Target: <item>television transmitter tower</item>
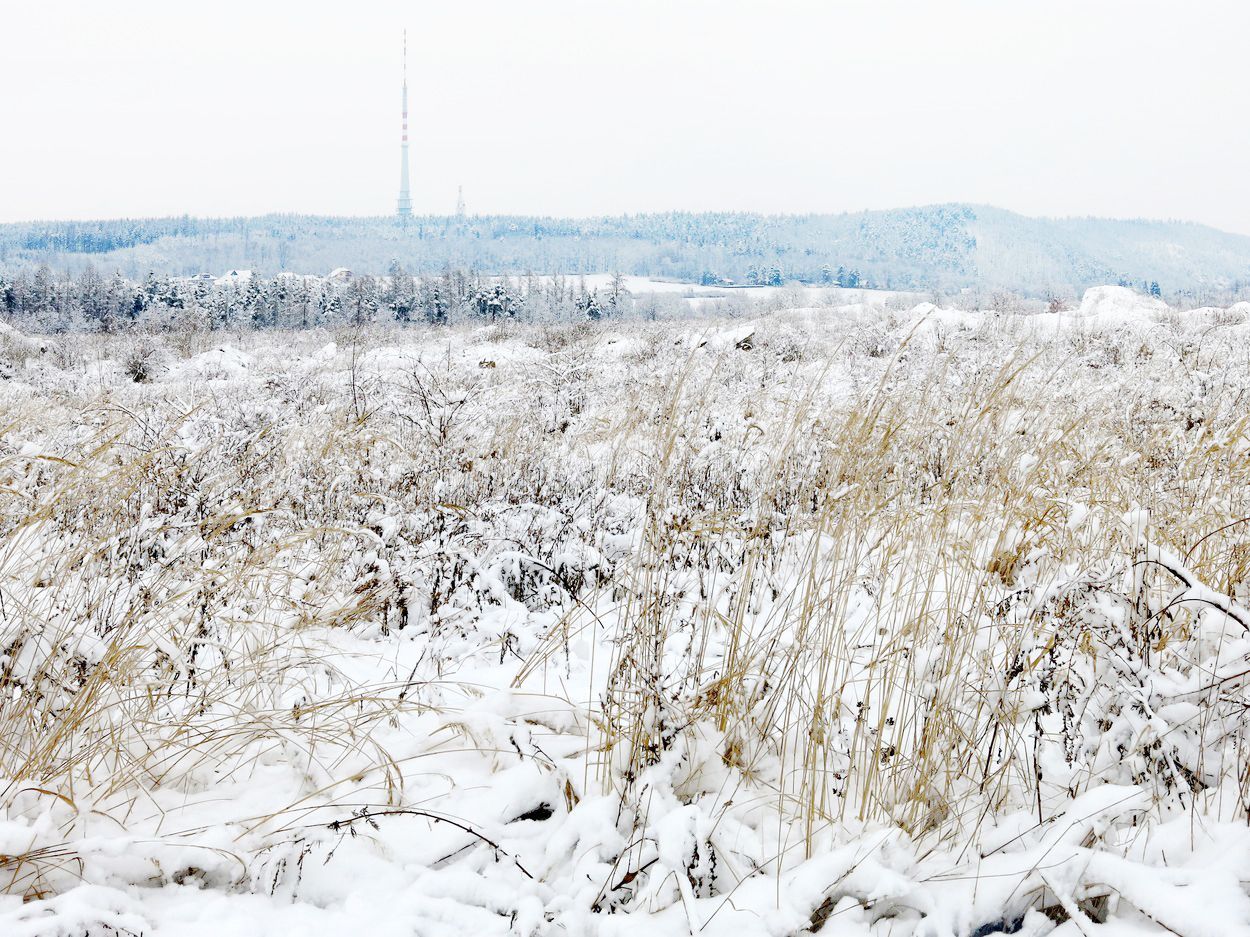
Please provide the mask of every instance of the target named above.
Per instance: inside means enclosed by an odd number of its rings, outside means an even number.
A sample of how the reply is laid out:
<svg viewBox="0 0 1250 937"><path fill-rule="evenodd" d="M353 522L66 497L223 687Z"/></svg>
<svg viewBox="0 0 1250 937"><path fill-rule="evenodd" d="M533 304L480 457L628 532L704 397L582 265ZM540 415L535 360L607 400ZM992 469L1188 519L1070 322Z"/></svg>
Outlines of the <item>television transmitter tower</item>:
<svg viewBox="0 0 1250 937"><path fill-rule="evenodd" d="M400 186L397 204L397 214L401 221L409 218L412 213L409 180L408 133L408 100L406 54L406 28L403 37L403 74L402 97L402 121Z"/></svg>

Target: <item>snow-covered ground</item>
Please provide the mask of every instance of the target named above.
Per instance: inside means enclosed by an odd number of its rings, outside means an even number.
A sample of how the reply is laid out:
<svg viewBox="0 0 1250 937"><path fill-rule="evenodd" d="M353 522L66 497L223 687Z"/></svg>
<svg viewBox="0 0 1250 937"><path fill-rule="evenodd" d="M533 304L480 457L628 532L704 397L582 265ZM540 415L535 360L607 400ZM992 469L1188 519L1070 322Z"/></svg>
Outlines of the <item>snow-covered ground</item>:
<svg viewBox="0 0 1250 937"><path fill-rule="evenodd" d="M856 302L882 304L895 297L914 295L888 290L851 289L838 287L793 285L773 286L745 286L701 285L637 276L623 276L622 284L631 294L676 293L692 299L704 299L742 295L754 298L766 299L778 296L799 297L810 305L825 304L844 305ZM591 274L583 277L565 278L579 281L584 280L588 289L606 291L614 278L609 274Z"/></svg>
<svg viewBox="0 0 1250 937"><path fill-rule="evenodd" d="M1 331L0 538L0 935L14 935L734 935L1250 935L1250 610L1250 306L1179 313L1108 286L1067 314L1030 316L825 300L752 318L314 332L36 338Z"/></svg>

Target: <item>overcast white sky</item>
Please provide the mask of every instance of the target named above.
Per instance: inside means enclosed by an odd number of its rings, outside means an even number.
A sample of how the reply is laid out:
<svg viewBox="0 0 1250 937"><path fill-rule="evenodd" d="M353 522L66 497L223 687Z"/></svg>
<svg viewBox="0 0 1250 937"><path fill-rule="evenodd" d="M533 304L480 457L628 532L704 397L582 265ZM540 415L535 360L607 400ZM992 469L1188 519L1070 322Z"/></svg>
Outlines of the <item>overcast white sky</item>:
<svg viewBox="0 0 1250 937"><path fill-rule="evenodd" d="M672 209L744 209L787 212L859 210L959 200L990 203L1032 214L1184 218L1250 234L1250 4L1244 0L666 0L472 0L324 3L17 0L0 11L0 220L272 212L379 214L393 212L398 180L400 29L408 26L414 210L448 214L463 182L470 211L582 215Z"/></svg>

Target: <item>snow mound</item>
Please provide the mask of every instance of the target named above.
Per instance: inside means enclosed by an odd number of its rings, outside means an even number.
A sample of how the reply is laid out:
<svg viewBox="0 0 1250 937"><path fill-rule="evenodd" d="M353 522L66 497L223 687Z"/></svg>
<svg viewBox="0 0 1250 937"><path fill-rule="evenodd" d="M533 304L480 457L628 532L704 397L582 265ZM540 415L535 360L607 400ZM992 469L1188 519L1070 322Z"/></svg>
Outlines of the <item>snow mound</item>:
<svg viewBox="0 0 1250 937"><path fill-rule="evenodd" d="M1122 321L1142 318L1151 313L1167 312L1168 306L1161 299L1142 295L1128 288L1108 285L1090 288L1085 292L1079 309L1065 314L1085 318L1104 318Z"/></svg>
<svg viewBox="0 0 1250 937"><path fill-rule="evenodd" d="M717 350L733 348L740 350L750 350L756 333L756 325L749 324L734 328L723 330L705 337L698 343L698 347L706 347Z"/></svg>
<svg viewBox="0 0 1250 937"><path fill-rule="evenodd" d="M226 345L191 357L184 362L170 369L165 376L165 380L185 380L197 378L205 380L228 380L244 378L250 374L253 361L252 356L232 346Z"/></svg>
<svg viewBox="0 0 1250 937"><path fill-rule="evenodd" d="M360 356L356 366L364 373L380 375L386 375L412 371L417 365L421 358L419 349L407 349L392 345L388 345L372 349Z"/></svg>
<svg viewBox="0 0 1250 937"><path fill-rule="evenodd" d="M930 329L938 326L961 327L974 324L979 321L980 317L979 313L972 313L961 310L940 307L928 301L917 304L910 310L909 315L911 321L919 326L922 322L925 329Z"/></svg>

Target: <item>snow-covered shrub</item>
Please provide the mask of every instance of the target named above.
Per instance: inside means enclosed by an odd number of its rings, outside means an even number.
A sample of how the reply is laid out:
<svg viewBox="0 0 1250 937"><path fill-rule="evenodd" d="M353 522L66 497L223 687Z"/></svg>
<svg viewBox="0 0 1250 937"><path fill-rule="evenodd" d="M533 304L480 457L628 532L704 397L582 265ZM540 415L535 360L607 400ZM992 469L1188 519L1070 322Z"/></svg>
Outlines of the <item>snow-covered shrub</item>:
<svg viewBox="0 0 1250 937"><path fill-rule="evenodd" d="M15 372L26 368L29 363L49 360L57 357L59 353L59 345L47 337L39 335L27 335L8 325L0 322L0 372L5 377L11 377Z"/></svg>
<svg viewBox="0 0 1250 937"><path fill-rule="evenodd" d="M161 341L151 336L139 336L130 345L123 357L122 366L124 373L137 383L147 383L162 375L169 367L167 350Z"/></svg>

